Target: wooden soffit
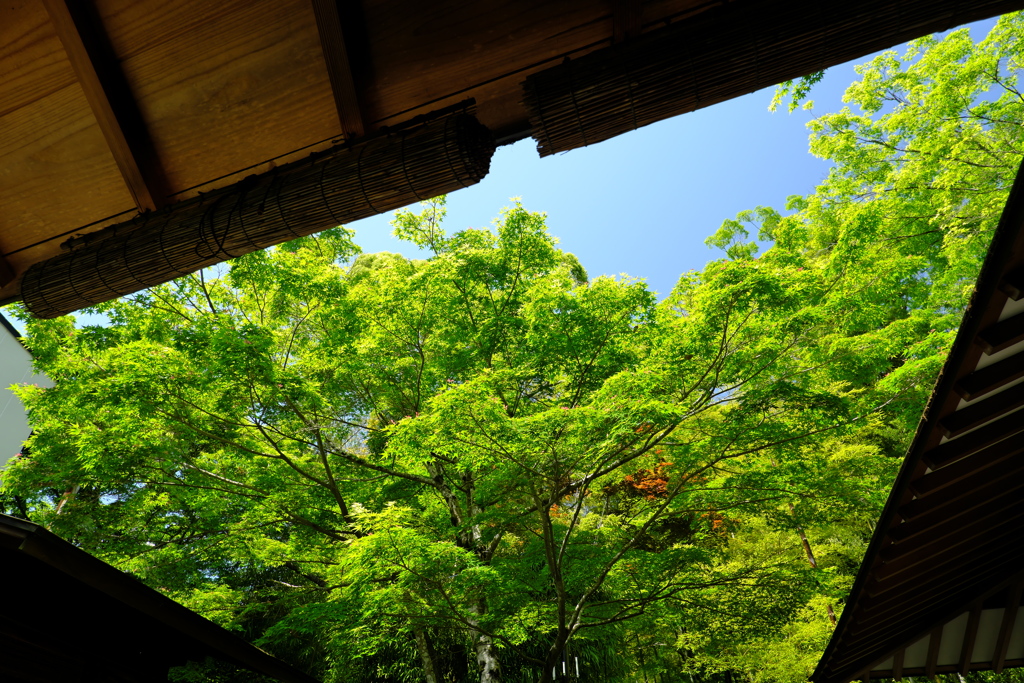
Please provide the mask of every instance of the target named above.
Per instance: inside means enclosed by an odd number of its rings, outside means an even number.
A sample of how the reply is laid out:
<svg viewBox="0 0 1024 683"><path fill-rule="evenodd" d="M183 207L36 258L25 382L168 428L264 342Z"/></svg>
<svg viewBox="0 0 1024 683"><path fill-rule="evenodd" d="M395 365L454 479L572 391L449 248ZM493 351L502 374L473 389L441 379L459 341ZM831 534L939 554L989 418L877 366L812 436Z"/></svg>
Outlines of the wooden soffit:
<svg viewBox="0 0 1024 683"><path fill-rule="evenodd" d="M343 143L358 142L421 115L473 99L477 118L502 144L535 133L549 151L579 146L576 135L547 126L544 92L571 102L585 93L559 86L559 66L600 52L607 63L630 66L613 74L629 97L648 97L618 107L642 112L596 136L584 133L582 144L816 70L910 38L1024 7L1024 0L869 0L841 5L808 0L443 0L427 3L392 0L10 0L0 14L0 303L19 298L21 277L30 266L61 254L63 242L154 212ZM629 83L640 83L650 44L658 43L659 68L699 72L694 92L674 92L670 108L661 107L660 77L635 93ZM581 111L580 120L601 129L604 114ZM527 96L523 81L550 70L554 78L537 80ZM706 83L717 83L713 97L706 97Z"/></svg>

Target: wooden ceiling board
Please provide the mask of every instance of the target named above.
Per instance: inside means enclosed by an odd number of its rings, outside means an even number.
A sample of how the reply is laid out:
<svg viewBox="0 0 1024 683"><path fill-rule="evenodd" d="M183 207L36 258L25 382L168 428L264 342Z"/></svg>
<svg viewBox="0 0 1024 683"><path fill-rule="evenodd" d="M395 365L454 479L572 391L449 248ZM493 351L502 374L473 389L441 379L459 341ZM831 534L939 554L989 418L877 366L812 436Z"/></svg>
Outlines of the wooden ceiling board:
<svg viewBox="0 0 1024 683"><path fill-rule="evenodd" d="M68 231L135 206L114 162L112 155L78 84L73 83L1 117L0 128L5 132L0 138L0 205L0 249L20 274L18 250L53 235L57 226ZM52 253L59 251L55 244Z"/></svg>
<svg viewBox="0 0 1024 683"><path fill-rule="evenodd" d="M370 50L364 78L373 84L365 93L368 119L378 125L389 125L418 114L471 97L476 100L479 119L500 137L522 129L527 116L519 83L530 74L555 65L567 57L576 58L613 42L614 3L573 0L554 3L537 0L492 0L468 5L452 0L436 4L430 18L402 11L403 0L372 0L364 4L364 26ZM672 18L694 14L721 3L696 0L659 0L636 3L640 26L646 31L659 28Z"/></svg>
<svg viewBox="0 0 1024 683"><path fill-rule="evenodd" d="M75 81L75 76L43 4L37 0L24 0L4 7L0 27L0 64L4 65L0 73L0 117L39 100L66 87Z"/></svg>
<svg viewBox="0 0 1024 683"><path fill-rule="evenodd" d="M560 59L571 52L599 44L607 44L611 34L611 3L574 0L555 3L544 0L487 0L471 3L448 0L434 4L430 13L408 12L403 0L370 0L364 6L366 29L369 39L373 86L367 94L373 122L385 123L452 93L467 90L514 72Z"/></svg>
<svg viewBox="0 0 1024 683"><path fill-rule="evenodd" d="M688 21L713 8L720 19L715 35L726 41L732 24L756 25L785 0L442 0L418 5L405 0L339 0L332 28L320 34L313 0L58 0L89 21L75 22L83 42L99 47L73 62L80 73L95 71L100 82L118 83L114 124L95 96L91 100L125 174L118 180L80 98L68 95L77 82L42 3L37 0L6 0L0 28L0 213L0 250L17 271L27 263L54 255L67 235L95 231L136 211L130 192L113 187L141 176L153 201L139 200L142 208L185 199L327 148L344 134L338 112L356 106L360 113L347 124L356 132L361 122L367 135L472 97L480 121L503 143L530 134L530 119L523 105L523 80L530 74L681 21ZM923 33L945 27L953 15L977 18L1024 6L1024 0L979 0L966 9L935 8L919 0L897 0L896 23L908 31ZM821 2L802 18L806 30L827 37L837 30L852 52L877 37L876 16L839 24ZM723 60L711 60L710 69L757 69L757 57L740 43ZM336 83L348 84L334 93L321 41L326 41ZM781 42L772 58L784 66L792 46ZM16 282L0 290L0 303L18 297ZM49 161L63 144L77 148L58 163ZM26 128L31 120L41 121L40 131ZM725 88L722 98L742 94ZM39 149L21 149L26 139ZM0 263L0 281L9 276ZM340 45L346 54L331 52Z"/></svg>
<svg viewBox="0 0 1024 683"><path fill-rule="evenodd" d="M162 4L158 18L138 16L130 2L100 3L99 8L115 50L122 59L122 68L148 128L172 193L178 193L341 133L311 5L307 0L268 0L227 3L219 12L207 13L211 2L193 1ZM175 30L171 40L145 39L153 24L173 26L197 15L205 18L186 31Z"/></svg>

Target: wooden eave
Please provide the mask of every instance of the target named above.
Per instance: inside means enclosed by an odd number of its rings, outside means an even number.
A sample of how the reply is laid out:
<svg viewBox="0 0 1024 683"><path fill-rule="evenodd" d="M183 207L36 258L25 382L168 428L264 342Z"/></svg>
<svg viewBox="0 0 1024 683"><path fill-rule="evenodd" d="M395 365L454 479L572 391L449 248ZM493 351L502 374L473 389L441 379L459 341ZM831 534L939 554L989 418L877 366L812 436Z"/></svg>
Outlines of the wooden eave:
<svg viewBox="0 0 1024 683"><path fill-rule="evenodd" d="M836 629L811 679L817 683L845 683L858 678L890 678L1024 666L1024 612L1021 608L1024 571L1024 361L1024 173L1019 171L967 312L896 481Z"/></svg>
<svg viewBox="0 0 1024 683"><path fill-rule="evenodd" d="M33 523L0 514L0 563L4 575L3 598L0 602L0 679L14 683L25 681L92 680L103 671L102 680L125 682L165 680L168 667L213 657L287 683L315 683L315 679L274 658L213 623Z"/></svg>
<svg viewBox="0 0 1024 683"><path fill-rule="evenodd" d="M792 68L771 74L792 78L877 49L878 29L871 20L877 0L856 5L837 25L831 24L827 5L809 0L495 0L439 0L428 4L397 0L221 0L13 0L4 5L0 25L0 304L19 298L21 276L32 265L59 255L67 240L124 222L141 212L160 209L342 143L355 142L420 115L472 98L476 116L502 143L532 134L522 83L528 76L596 51L629 44L668 27L713 16L715 21L699 27L711 43L728 41L733 25L757 26L783 9L831 41L841 35L844 52L835 57L793 62ZM905 39L1023 7L1024 0L979 0L963 3L894 0L883 4L894 18L884 35ZM715 102L764 85L742 77L718 92ZM746 59L710 61L730 78L751 68ZM789 49L784 41L757 57L777 64ZM736 56L749 54L751 42L747 39L729 49ZM680 44L680 57L700 61Z"/></svg>

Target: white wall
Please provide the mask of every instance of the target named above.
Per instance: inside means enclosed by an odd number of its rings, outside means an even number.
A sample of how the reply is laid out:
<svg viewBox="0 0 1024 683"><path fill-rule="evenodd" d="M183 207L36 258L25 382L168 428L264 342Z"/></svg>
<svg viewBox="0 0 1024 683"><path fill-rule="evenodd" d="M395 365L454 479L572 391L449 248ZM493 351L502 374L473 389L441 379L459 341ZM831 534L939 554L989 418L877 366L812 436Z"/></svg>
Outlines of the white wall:
<svg viewBox="0 0 1024 683"><path fill-rule="evenodd" d="M13 456L20 452L23 443L30 433L26 413L21 403L9 388L14 384L31 383L49 387L54 385L46 376L33 374L31 356L12 332L9 322L0 313L0 469Z"/></svg>

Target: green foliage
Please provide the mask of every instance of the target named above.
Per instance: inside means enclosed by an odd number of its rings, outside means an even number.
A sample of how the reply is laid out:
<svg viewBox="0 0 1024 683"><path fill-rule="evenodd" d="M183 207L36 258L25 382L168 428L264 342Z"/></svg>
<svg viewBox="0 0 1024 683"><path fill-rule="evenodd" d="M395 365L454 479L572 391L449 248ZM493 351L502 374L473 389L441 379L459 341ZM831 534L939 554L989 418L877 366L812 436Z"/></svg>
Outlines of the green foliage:
<svg viewBox="0 0 1024 683"><path fill-rule="evenodd" d="M847 392L821 390L808 380L798 346L813 346L823 324L821 286L791 267L762 267L767 261L724 262L685 281L660 305L640 280L587 278L577 260L557 250L541 216L514 205L488 230L442 233L443 197L395 218L396 230L435 251L430 259L412 262L394 254L359 255L343 230L238 259L224 275L199 274L102 307L112 325L76 330L68 320L26 322L38 363L56 382L55 389L22 388L36 430L30 452L5 473L4 486L28 501L34 519L213 619L328 680L416 680L432 669L496 680L500 668L509 676L544 676L572 652L592 675L630 677L613 654L639 638L652 672L679 659L677 635L650 642L655 633L712 629L733 639L760 634L801 608L811 582L792 543L787 554L739 551L728 537L797 494L788 469L802 465L823 480L831 471L814 449L799 450L856 424ZM714 613L724 605L734 612L724 621ZM765 453L781 465L765 469Z"/></svg>
<svg viewBox="0 0 1024 683"><path fill-rule="evenodd" d="M770 111L775 112L780 104L787 98L789 98L787 109L791 113L804 102L812 89L817 84L824 78L825 71L821 70L801 77L797 79L788 80L776 86L774 94L769 106ZM807 102L803 106L808 109L813 106L813 102Z"/></svg>
<svg viewBox="0 0 1024 683"><path fill-rule="evenodd" d="M581 666L581 681L658 680L792 682L805 679L831 632L902 454L953 337L1021 154L1024 98L1015 90L1024 20L1009 15L977 46L963 30L915 42L903 58L888 52L865 66L846 96L851 108L812 121L811 149L835 165L813 196L791 198L785 212L762 206L727 221L708 241L728 257L686 275L661 303L638 279L589 277L576 258L559 250L541 215L514 203L486 230L443 231L444 197L395 214L395 234L431 252L423 261L392 254L360 254L343 228L234 260L223 272L203 272L99 308L111 325L76 329L71 319L25 322L38 367L56 381L55 388L20 387L35 429L28 451L3 474L3 502L255 643L328 681L550 680L552 668ZM234 673L207 663L177 672L181 680L233 680ZM799 100L813 84L813 76L790 88Z"/></svg>
<svg viewBox="0 0 1024 683"><path fill-rule="evenodd" d="M975 44L966 28L913 42L904 56L890 51L857 68L860 79L846 91L847 108L811 121L811 152L834 163L831 172L813 195L789 198L786 214L763 206L725 222L707 243L724 250L732 261L753 263L760 247L752 237L772 245L756 262L790 263L814 275L835 305L828 313L829 329L809 358L819 358L817 349L828 348L828 367L815 373L814 386L846 389L857 404L882 408L841 438L826 440L826 470L812 471L802 458L786 465L795 479L812 472L815 485L806 489L789 516L785 509L765 518L777 528L798 523L806 531L822 572L831 575L805 609L772 637L718 650L704 661L707 668L742 672L753 681L799 681L810 673L831 629L821 605L832 604L837 612L898 462L886 458L901 456L953 339L1024 151L1024 101L1017 87L1024 45L1024 19L1018 14L1003 16L987 37ZM809 91L803 82L778 89L773 106L792 94L791 111Z"/></svg>

